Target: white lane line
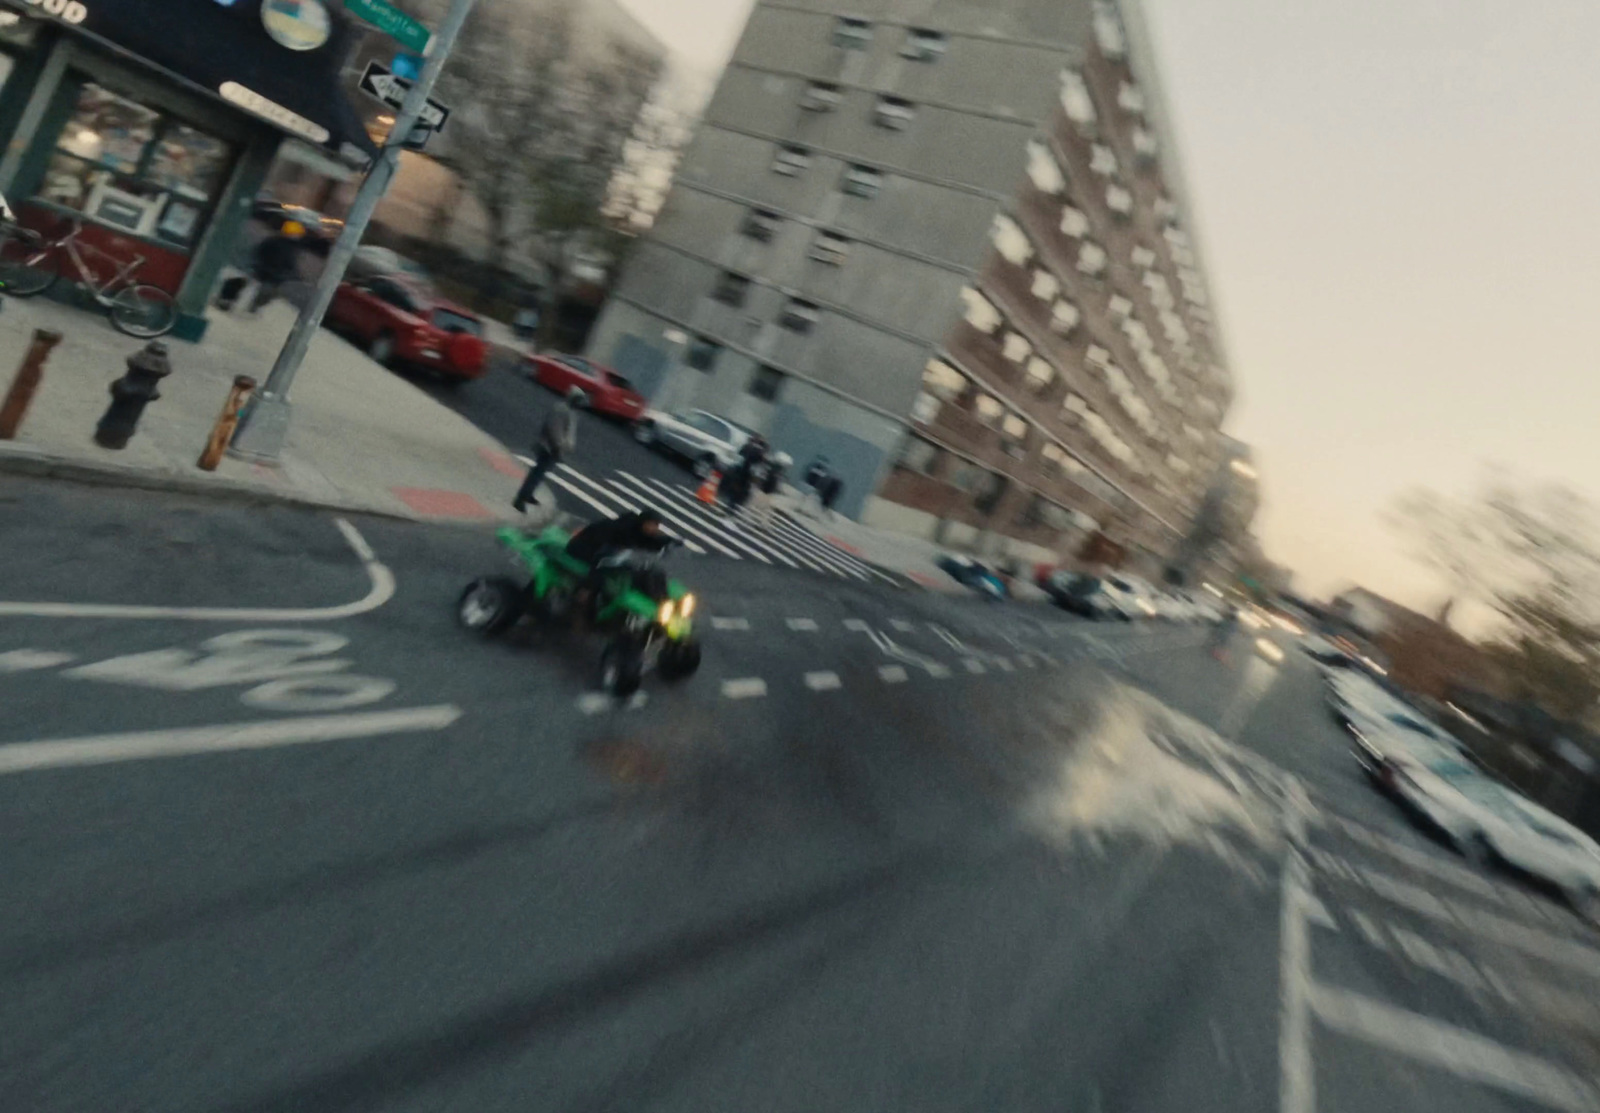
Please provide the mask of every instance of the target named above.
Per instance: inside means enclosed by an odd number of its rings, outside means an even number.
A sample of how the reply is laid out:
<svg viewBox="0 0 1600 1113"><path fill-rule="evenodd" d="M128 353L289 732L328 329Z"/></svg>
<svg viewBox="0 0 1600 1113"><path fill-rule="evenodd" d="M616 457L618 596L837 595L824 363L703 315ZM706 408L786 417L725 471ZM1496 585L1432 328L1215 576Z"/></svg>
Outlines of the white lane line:
<svg viewBox="0 0 1600 1113"><path fill-rule="evenodd" d="M742 678L722 681L721 694L728 699L744 699L764 697L767 693L767 684L762 678Z"/></svg>
<svg viewBox="0 0 1600 1113"><path fill-rule="evenodd" d="M601 692L586 692L577 699L577 706L583 714L593 716L611 710L616 704L614 697L607 693Z"/></svg>
<svg viewBox="0 0 1600 1113"><path fill-rule="evenodd" d="M703 529L713 531L731 543L736 544L768 563L763 551L792 568L799 567L789 554L750 533L730 530L726 520L720 517L689 494L653 478L641 479L621 470L616 473L643 489L655 489L651 494L667 496L682 508L680 512L692 518Z"/></svg>
<svg viewBox="0 0 1600 1113"><path fill-rule="evenodd" d="M714 630L727 631L747 631L751 628L748 619L743 617L713 616L710 621Z"/></svg>
<svg viewBox="0 0 1600 1113"><path fill-rule="evenodd" d="M1457 863L1440 858L1399 842L1347 819L1333 817L1333 825L1357 843L1382 853L1414 869L1451 884L1464 891L1499 902L1522 911L1534 911L1540 919L1548 919L1538 901L1512 886L1500 884Z"/></svg>
<svg viewBox="0 0 1600 1113"><path fill-rule="evenodd" d="M864 620L857 618L844 619L843 625L845 629L855 632L865 632L870 629L869 624Z"/></svg>
<svg viewBox="0 0 1600 1113"><path fill-rule="evenodd" d="M903 633L915 632L917 626L912 622L902 619L890 619L890 625L896 630Z"/></svg>
<svg viewBox="0 0 1600 1113"><path fill-rule="evenodd" d="M745 559L727 543L704 531L684 512L675 507L664 506L647 486L625 473L619 472L617 476L626 481L632 480L630 485L638 488L645 498L650 499L657 512L681 531L691 534L710 546L735 559ZM772 563L766 556L746 546L742 546L751 556L763 563ZM724 535L727 542L738 543L730 536ZM617 483L613 480L610 486L617 487Z"/></svg>
<svg viewBox="0 0 1600 1113"><path fill-rule="evenodd" d="M0 674L15 673L51 668L68 663L75 659L75 655L71 653L29 649L25 648L0 653Z"/></svg>
<svg viewBox="0 0 1600 1113"><path fill-rule="evenodd" d="M940 625L933 623L927 623L929 629L952 649L964 653L969 652L965 644L952 633Z"/></svg>
<svg viewBox="0 0 1600 1113"><path fill-rule="evenodd" d="M791 631L810 632L815 632L819 630L819 625L814 619L801 617L792 617L785 620L787 626Z"/></svg>
<svg viewBox="0 0 1600 1113"><path fill-rule="evenodd" d="M970 657L964 659L964 665L969 673L978 674L984 674L987 670L983 663L976 658Z"/></svg>
<svg viewBox="0 0 1600 1113"><path fill-rule="evenodd" d="M601 484L591 479L583 473L565 464L558 464L558 469L602 496L616 502L630 512L638 512L644 504L632 501L630 493L613 484ZM684 533L691 533L731 556L737 555L714 541L685 526L669 513L662 512L662 516L669 525L665 531L684 540L686 546L697 552L706 553L705 549L696 544L692 538L686 537Z"/></svg>
<svg viewBox="0 0 1600 1113"><path fill-rule="evenodd" d="M806 672L804 679L806 686L813 691L823 691L836 690L842 688L842 681L837 673L829 671Z"/></svg>
<svg viewBox="0 0 1600 1113"><path fill-rule="evenodd" d="M1573 1113L1591 1113L1600 1106L1600 1093L1580 1076L1543 1058L1506 1047L1486 1037L1354 992L1322 984L1314 986L1309 1003L1320 1021L1337 1031L1453 1073L1459 1077L1538 1101L1552 1108Z"/></svg>
<svg viewBox="0 0 1600 1113"><path fill-rule="evenodd" d="M317 716L126 733L16 743L0 746L0 775L55 768L95 765L135 760L265 748L323 742L405 732L438 730L453 724L463 712L455 705L437 705L397 710Z"/></svg>
<svg viewBox="0 0 1600 1113"><path fill-rule="evenodd" d="M902 683L908 681L908 673L904 667L896 665L886 665L879 668L879 676L886 683Z"/></svg>
<svg viewBox="0 0 1600 1113"><path fill-rule="evenodd" d="M1322 900L1314 894L1307 892L1303 897L1304 914L1309 921L1326 930L1338 932L1339 925Z"/></svg>
<svg viewBox="0 0 1600 1113"><path fill-rule="evenodd" d="M992 663L1003 672L1011 672L1015 671L1015 666L1009 659L999 656L992 657Z"/></svg>
<svg viewBox="0 0 1600 1113"><path fill-rule="evenodd" d="M369 579L370 589L364 597L351 603L321 608L232 608L144 606L140 605L0 602L0 617L106 618L111 619L153 619L230 622L313 622L349 618L376 610L391 599L396 589L396 582L391 570L377 559L372 549L352 524L344 518L334 518L333 523L362 563Z"/></svg>
<svg viewBox="0 0 1600 1113"><path fill-rule="evenodd" d="M1287 845L1281 888L1280 953L1280 1029L1279 1034L1280 1088L1279 1113L1315 1113L1315 1080L1312 1057L1310 1003L1311 979L1310 934L1304 906L1310 893L1309 870L1298 848L1305 841L1304 812L1292 803L1285 810L1284 823ZM1297 779L1285 780L1292 796L1296 788L1304 792Z"/></svg>
<svg viewBox="0 0 1600 1113"><path fill-rule="evenodd" d="M1028 654L1022 654L1017 659L1019 664L1026 668L1036 668L1036 662L1033 656Z"/></svg>

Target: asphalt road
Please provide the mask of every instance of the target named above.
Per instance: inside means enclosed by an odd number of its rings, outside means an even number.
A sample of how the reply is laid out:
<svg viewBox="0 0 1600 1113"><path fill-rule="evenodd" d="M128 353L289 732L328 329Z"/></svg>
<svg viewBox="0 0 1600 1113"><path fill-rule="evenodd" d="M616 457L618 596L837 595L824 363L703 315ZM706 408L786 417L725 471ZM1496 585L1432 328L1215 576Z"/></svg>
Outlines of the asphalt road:
<svg viewBox="0 0 1600 1113"><path fill-rule="evenodd" d="M34 1111L948 1110L1355 1111L1596 1109L1600 940L1563 911L1463 865L1407 828L1357 780L1308 662L1292 651L1276 667L1239 644L1231 666L1212 660L1192 628L1092 626L1039 608L981 603L712 556L673 558L702 599L707 659L698 677L620 706L592 691L597 642L551 631L480 642L456 629L451 603L467 579L505 564L483 531L417 526L0 478L0 1108Z"/></svg>

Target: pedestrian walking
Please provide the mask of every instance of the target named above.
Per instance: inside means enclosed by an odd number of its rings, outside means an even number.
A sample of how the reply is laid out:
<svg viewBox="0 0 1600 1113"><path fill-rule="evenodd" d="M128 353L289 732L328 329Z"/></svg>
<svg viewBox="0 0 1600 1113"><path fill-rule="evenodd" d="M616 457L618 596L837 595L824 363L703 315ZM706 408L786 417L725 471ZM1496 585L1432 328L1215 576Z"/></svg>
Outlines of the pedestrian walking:
<svg viewBox="0 0 1600 1113"><path fill-rule="evenodd" d="M740 517L763 473L767 450L767 441L759 434L753 434L739 450L739 461L721 481L720 492L727 503L730 515L736 519Z"/></svg>
<svg viewBox="0 0 1600 1113"><path fill-rule="evenodd" d="M774 527L776 508L775 497L781 487L786 469L793 464L793 459L781 451L766 462L763 476L753 496L752 516L758 527L769 531Z"/></svg>
<svg viewBox="0 0 1600 1113"><path fill-rule="evenodd" d="M527 504L540 505L535 491L550 468L575 449L577 425L576 410L586 396L580 388L572 387L566 396L554 405L544 420L536 446L535 460L513 499L513 506L519 512L524 512Z"/></svg>
<svg viewBox="0 0 1600 1113"><path fill-rule="evenodd" d="M823 493L834 476L826 456L819 454L808 466L803 476L807 491L803 505L808 514L820 517L823 509Z"/></svg>
<svg viewBox="0 0 1600 1113"><path fill-rule="evenodd" d="M825 518L834 513L834 505L842 493L843 487L843 479L835 473L829 475L820 494L820 504Z"/></svg>
<svg viewBox="0 0 1600 1113"><path fill-rule="evenodd" d="M306 229L299 221L286 220L277 232L261 241L253 251L249 273L256 279L257 287L248 309L251 314L257 313L281 293L283 286L299 278L299 257ZM220 288L217 305L225 312L230 312L249 281L248 276L234 276L225 281Z"/></svg>

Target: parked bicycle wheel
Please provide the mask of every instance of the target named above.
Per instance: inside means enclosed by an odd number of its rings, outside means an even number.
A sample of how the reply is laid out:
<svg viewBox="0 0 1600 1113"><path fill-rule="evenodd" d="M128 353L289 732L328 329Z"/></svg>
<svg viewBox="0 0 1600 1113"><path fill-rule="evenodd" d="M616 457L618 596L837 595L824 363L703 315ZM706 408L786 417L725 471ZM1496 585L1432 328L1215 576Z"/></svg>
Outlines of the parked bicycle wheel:
<svg viewBox="0 0 1600 1113"><path fill-rule="evenodd" d="M148 339L166 334L175 326L178 315L173 296L158 287L140 284L119 291L111 301L110 318L115 328L130 336Z"/></svg>
<svg viewBox="0 0 1600 1113"><path fill-rule="evenodd" d="M28 229L17 227L6 230L0 244L0 292L18 297L30 297L42 293L58 279L56 254L39 234Z"/></svg>

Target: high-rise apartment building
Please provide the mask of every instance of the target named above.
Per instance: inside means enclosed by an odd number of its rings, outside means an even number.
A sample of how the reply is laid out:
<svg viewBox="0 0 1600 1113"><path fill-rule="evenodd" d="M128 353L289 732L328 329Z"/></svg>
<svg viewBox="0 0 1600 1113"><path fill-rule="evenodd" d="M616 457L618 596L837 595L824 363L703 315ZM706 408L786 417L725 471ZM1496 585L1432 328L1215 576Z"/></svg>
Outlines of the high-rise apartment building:
<svg viewBox="0 0 1600 1113"><path fill-rule="evenodd" d="M994 542L1022 556L1064 551L1097 526L1153 563L1174 550L1222 457L1219 427L1232 396L1157 80L1137 8L1125 0L759 0L653 231L635 250L590 346L636 379L661 409L706 408L762 430L801 463L823 453L847 481L841 508L865 520L957 544Z"/></svg>

